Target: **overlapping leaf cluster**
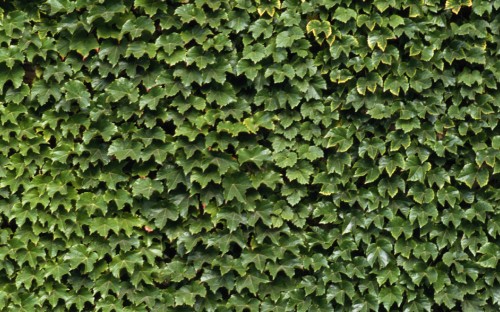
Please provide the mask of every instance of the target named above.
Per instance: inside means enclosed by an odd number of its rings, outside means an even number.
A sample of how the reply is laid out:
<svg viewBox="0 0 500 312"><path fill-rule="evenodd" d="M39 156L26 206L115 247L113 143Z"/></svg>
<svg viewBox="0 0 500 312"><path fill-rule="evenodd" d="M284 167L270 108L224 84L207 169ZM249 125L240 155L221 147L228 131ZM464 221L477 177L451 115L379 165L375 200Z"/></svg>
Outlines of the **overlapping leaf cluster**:
<svg viewBox="0 0 500 312"><path fill-rule="evenodd" d="M66 310L109 311L310 311L429 310L498 311L500 304L499 256L500 203L500 110L500 0L383 0L363 1L341 0L182 0L14 0L0 2L0 216L0 309L5 311Z"/></svg>

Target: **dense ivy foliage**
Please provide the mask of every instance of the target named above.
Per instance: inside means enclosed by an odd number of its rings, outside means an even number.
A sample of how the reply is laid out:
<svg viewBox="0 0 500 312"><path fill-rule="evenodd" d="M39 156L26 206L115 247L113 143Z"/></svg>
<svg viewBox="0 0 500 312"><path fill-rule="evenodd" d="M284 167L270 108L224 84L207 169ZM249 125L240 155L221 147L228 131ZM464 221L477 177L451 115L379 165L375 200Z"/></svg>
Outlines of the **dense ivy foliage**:
<svg viewBox="0 0 500 312"><path fill-rule="evenodd" d="M500 157L500 1L480 0L282 0L46 0L0 1L0 309L4 311L351 311L428 311L432 310L495 311L500 310L500 193L499 189Z"/></svg>

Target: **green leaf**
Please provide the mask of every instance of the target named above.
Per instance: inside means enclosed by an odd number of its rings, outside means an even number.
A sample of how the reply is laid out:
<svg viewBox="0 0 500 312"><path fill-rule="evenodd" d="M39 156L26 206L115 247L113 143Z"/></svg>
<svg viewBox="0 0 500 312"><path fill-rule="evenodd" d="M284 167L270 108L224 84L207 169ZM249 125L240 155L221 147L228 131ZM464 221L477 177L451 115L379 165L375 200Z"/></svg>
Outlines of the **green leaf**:
<svg viewBox="0 0 500 312"><path fill-rule="evenodd" d="M391 307L396 303L398 307L400 306L403 300L403 290L401 286L393 286L391 287L385 287L380 290L379 297L379 302L383 304L386 310L391 310Z"/></svg>
<svg viewBox="0 0 500 312"><path fill-rule="evenodd" d="M452 207L454 207L456 202L460 200L460 193L455 187L451 186L447 186L446 188L441 188L437 193L437 198L439 203L444 206L446 201Z"/></svg>
<svg viewBox="0 0 500 312"><path fill-rule="evenodd" d="M276 47L279 48L284 48L291 47L292 45L295 41L304 37L304 33L303 32L299 27L295 26L291 28L289 28L289 29L279 33L276 37Z"/></svg>
<svg viewBox="0 0 500 312"><path fill-rule="evenodd" d="M90 51L95 50L97 51L99 47L99 44L97 40L94 35L81 32L76 32L71 39L70 42L69 48L76 51L85 58L88 56Z"/></svg>
<svg viewBox="0 0 500 312"><path fill-rule="evenodd" d="M255 65L255 64L250 63L250 61L243 59L242 59L237 63L236 67L236 71L238 75L245 74L249 79L254 80L257 76L262 67L260 64Z"/></svg>
<svg viewBox="0 0 500 312"><path fill-rule="evenodd" d="M322 158L324 157L324 153L323 151L320 147L314 146L309 146L306 152L302 154L303 157L311 161L313 161L317 159Z"/></svg>
<svg viewBox="0 0 500 312"><path fill-rule="evenodd" d="M382 140L378 138L371 138L373 139L368 139L361 142L361 145L360 145L358 154L362 157L367 153L371 159L375 159L375 157L379 154L384 154L386 149L385 142Z"/></svg>
<svg viewBox="0 0 500 312"><path fill-rule="evenodd" d="M32 268L28 267L23 267L17 274L15 281L16 288L21 289L23 284L26 289L30 289L32 286L34 281L39 285L43 284L40 274L34 271Z"/></svg>
<svg viewBox="0 0 500 312"><path fill-rule="evenodd" d="M183 286L175 292L175 302L177 306L187 305L192 307L195 303L198 296L204 298L206 295L206 289L203 285L197 284L190 284Z"/></svg>
<svg viewBox="0 0 500 312"><path fill-rule="evenodd" d="M410 188L408 192L408 195L413 196L413 198L416 202L420 204L429 203L433 201L435 194L433 190L429 188L424 188L426 187L422 184L416 184Z"/></svg>
<svg viewBox="0 0 500 312"><path fill-rule="evenodd" d="M243 55L242 60L246 59L250 59L254 64L257 63L266 57L268 54L263 44L257 43L254 44L245 46L243 50Z"/></svg>
<svg viewBox="0 0 500 312"><path fill-rule="evenodd" d="M332 147L336 146L338 148L338 152L346 152L353 144L353 140L352 136L354 134L349 130L345 128L339 128L341 127L330 130L326 135L325 138L329 138L328 142L327 147Z"/></svg>
<svg viewBox="0 0 500 312"><path fill-rule="evenodd" d="M464 68L462 72L458 75L457 80L459 83L463 83L468 86L470 87L474 84L476 83L480 85L482 84L483 80L481 73L477 70L475 70L471 71L470 69L466 68Z"/></svg>
<svg viewBox="0 0 500 312"><path fill-rule="evenodd" d="M126 51L125 54L126 57L133 56L138 59L145 55L146 55L151 58L155 57L157 49L156 45L152 43L138 42L131 42L128 46Z"/></svg>
<svg viewBox="0 0 500 312"><path fill-rule="evenodd" d="M0 64L0 88L3 88L4 84L8 81L12 81L14 88L18 88L22 85L24 76L25 73L23 68L19 65L17 64L15 65L11 68L6 67L4 64ZM0 89L0 94L3 93Z"/></svg>
<svg viewBox="0 0 500 312"><path fill-rule="evenodd" d="M348 8L338 7L335 11L333 15L333 18L342 22L345 23L352 19L356 20L357 16L357 12L352 9Z"/></svg>
<svg viewBox="0 0 500 312"><path fill-rule="evenodd" d="M380 169L385 169L390 178L392 176L398 167L402 169L403 168L405 167L405 163L404 159L402 155L398 153L395 154L381 157L379 163Z"/></svg>
<svg viewBox="0 0 500 312"><path fill-rule="evenodd" d="M427 174L427 180L429 184L430 187L434 184L435 184L440 188L444 188L442 187L446 184L444 183L450 183L450 177L448 173L442 168L432 168Z"/></svg>
<svg viewBox="0 0 500 312"><path fill-rule="evenodd" d="M391 198L394 198L400 190L403 193L405 193L406 185L405 181L400 177L396 176L395 176L388 179L384 179L379 182L378 187L379 194L384 197L386 192L387 192Z"/></svg>
<svg viewBox="0 0 500 312"><path fill-rule="evenodd" d="M208 64L212 64L215 63L216 59L215 59L214 55L208 53L198 46L196 46L189 49L186 54L185 61L187 65L197 64L195 65L200 69L204 69L206 68Z"/></svg>
<svg viewBox="0 0 500 312"><path fill-rule="evenodd" d="M64 85L63 90L65 92L65 96L66 100L75 100L79 103L82 108L86 108L90 106L90 100L91 96L86 87L83 83L77 80L71 80Z"/></svg>
<svg viewBox="0 0 500 312"><path fill-rule="evenodd" d="M140 109L144 109L144 107L147 107L151 109L151 110L155 110L162 99L165 98L166 94L166 90L164 88L160 87L155 87L147 91L147 94L141 96L139 102L139 107Z"/></svg>
<svg viewBox="0 0 500 312"><path fill-rule="evenodd" d="M167 5L164 3L159 1L153 0L135 0L134 2L134 6L143 8L146 13L151 16L157 13L158 10L162 11L166 9Z"/></svg>
<svg viewBox="0 0 500 312"><path fill-rule="evenodd" d="M391 257L390 255L392 250L392 245L389 240L385 239L379 239L376 243L370 244L366 250L367 256L367 262L373 267L376 261L381 268L386 267L390 263Z"/></svg>
<svg viewBox="0 0 500 312"><path fill-rule="evenodd" d="M67 274L69 274L70 270L70 266L69 263L61 263L50 261L52 262L47 262L44 266L44 278L46 278L50 276L56 281L60 283L62 278Z"/></svg>
<svg viewBox="0 0 500 312"><path fill-rule="evenodd" d="M237 199L240 203L246 203L246 192L251 186L251 182L247 176L240 174L232 174L223 178L222 184L224 189L224 193L225 201L229 201L233 199Z"/></svg>
<svg viewBox="0 0 500 312"><path fill-rule="evenodd" d="M487 186L489 179L489 174L486 168L479 169L473 164L466 164L460 172L456 178L457 180L466 184L470 189L477 180L478 185L482 187Z"/></svg>
<svg viewBox="0 0 500 312"><path fill-rule="evenodd" d="M226 83L226 84L216 88L212 88L211 90L206 93L206 98L208 103L214 103L214 102L223 107L226 106L231 103L236 102L236 95L234 90L232 86L231 85Z"/></svg>
<svg viewBox="0 0 500 312"><path fill-rule="evenodd" d="M35 246L29 245L28 248L21 250L18 251L15 256L16 257L16 261L21 267L25 262L29 262L28 263L31 268L35 268L36 267L39 260L40 259L44 260L46 256L46 253L44 249L40 246Z"/></svg>
<svg viewBox="0 0 500 312"><path fill-rule="evenodd" d="M60 12L65 12L69 13L75 10L76 5L77 4L68 0L47 0L46 2L50 7L50 13L53 15Z"/></svg>
<svg viewBox="0 0 500 312"><path fill-rule="evenodd" d="M238 159L239 163L242 164L248 162L252 162L258 166L259 167L261 167L264 162L269 161L269 160L271 156L271 152L269 149L262 147L257 146L247 149L240 149L237 151Z"/></svg>
<svg viewBox="0 0 500 312"><path fill-rule="evenodd" d="M155 45L160 47L165 51L167 55L172 55L172 54L178 47L182 47L184 44L184 42L181 37L180 34L176 33L170 33L172 34L163 35L159 36L155 41Z"/></svg>
<svg viewBox="0 0 500 312"><path fill-rule="evenodd" d="M184 23L188 23L192 21L195 21L201 24L205 23L206 17L206 16L203 10L193 4L185 4L180 6L175 10L174 14L180 17L181 21Z"/></svg>
<svg viewBox="0 0 500 312"><path fill-rule="evenodd" d="M131 158L133 160L140 160L141 152L143 148L143 144L139 142L135 141L125 140L121 139L117 139L111 144L108 150L108 155L116 157L117 160L121 161L127 158Z"/></svg>
<svg viewBox="0 0 500 312"><path fill-rule="evenodd" d="M400 16L393 14L389 19L389 25L393 28L395 28L401 25L404 25L405 23L404 19Z"/></svg>
<svg viewBox="0 0 500 312"><path fill-rule="evenodd" d="M69 252L64 255L63 259L69 263L71 269L76 269L79 265L83 264L85 268L84 273L90 272L94 269L94 265L99 258L98 253L90 251L87 247L81 244L77 244L72 247Z"/></svg>
<svg viewBox="0 0 500 312"><path fill-rule="evenodd" d="M384 90L385 91L389 90L393 95L397 96L400 94L400 90L401 88L404 92L408 92L409 86L407 78L403 76L403 77L391 75L385 78L383 91Z"/></svg>
<svg viewBox="0 0 500 312"><path fill-rule="evenodd" d="M326 21L314 20L310 20L306 26L307 33L312 32L315 37L318 37L319 34L323 33L327 39L332 34L332 30L330 22Z"/></svg>
<svg viewBox="0 0 500 312"><path fill-rule="evenodd" d="M492 137L492 147L497 150L500 150L500 135L499 135Z"/></svg>
<svg viewBox="0 0 500 312"><path fill-rule="evenodd" d="M126 54L127 48L127 41L123 39L120 43L116 43L112 41L108 40L104 41L100 48L99 52L99 56L102 60L106 56L111 65L116 66L121 56Z"/></svg>
<svg viewBox="0 0 500 312"><path fill-rule="evenodd" d="M286 174L287 178L291 181L296 181L301 184L308 184L311 174L312 176L313 170L313 166L309 163L304 161L300 161L297 166L290 168L288 168Z"/></svg>
<svg viewBox="0 0 500 312"><path fill-rule="evenodd" d="M152 20L148 17L144 16L139 17L134 19L129 19L125 22L121 28L119 40L123 37L124 34L129 34L132 39L134 39L141 36L143 32L148 32L152 34L155 30L155 27Z"/></svg>
<svg viewBox="0 0 500 312"><path fill-rule="evenodd" d="M236 290L241 293L242 290L246 288L247 289L253 294L256 295L259 291L260 285L269 283L269 280L265 275L254 270L250 270L245 276L239 278L239 280L236 284Z"/></svg>
<svg viewBox="0 0 500 312"><path fill-rule="evenodd" d="M107 102L117 102L123 98L127 97L130 101L135 102L138 100L139 96L137 91L132 81L125 78L118 78L113 81L106 89L106 93L110 95L106 98Z"/></svg>
<svg viewBox="0 0 500 312"><path fill-rule="evenodd" d="M141 255L137 253L128 252L126 255L119 255L115 256L109 265L109 269L114 277L119 278L120 276L120 270L124 269L130 274L134 273L135 266L141 267L144 261Z"/></svg>
<svg viewBox="0 0 500 312"><path fill-rule="evenodd" d="M57 101L61 98L62 95L60 90L57 88L51 88L47 83L42 80L38 80L33 83L33 84L31 88L31 96L32 98L36 98L41 105L45 105L49 100L51 96ZM87 92L86 89L85 92Z"/></svg>
<svg viewBox="0 0 500 312"><path fill-rule="evenodd" d="M151 179L146 177L147 178L140 178L135 181L131 186L132 186L132 192L134 196L141 196L145 198L149 199L154 192L162 193L163 191L163 185L160 181L152 180Z"/></svg>
<svg viewBox="0 0 500 312"><path fill-rule="evenodd" d="M413 233L413 227L410 222L398 216L396 216L389 222L388 227L390 229L391 235L395 238L393 239L398 239L402 233L404 233L406 238L410 237Z"/></svg>
<svg viewBox="0 0 500 312"><path fill-rule="evenodd" d="M408 179L410 181L418 181L422 183L424 183L426 176L427 172L431 169L431 164L427 162L425 162L421 163L419 158L417 156L413 155L409 157L408 158L405 163L405 170L409 170Z"/></svg>
<svg viewBox="0 0 500 312"><path fill-rule="evenodd" d="M229 170L234 171L238 170L238 165L235 159L231 156L226 154L220 153L210 153L204 160L201 167L204 171L208 166L213 165L217 168L218 172L222 175L227 173Z"/></svg>

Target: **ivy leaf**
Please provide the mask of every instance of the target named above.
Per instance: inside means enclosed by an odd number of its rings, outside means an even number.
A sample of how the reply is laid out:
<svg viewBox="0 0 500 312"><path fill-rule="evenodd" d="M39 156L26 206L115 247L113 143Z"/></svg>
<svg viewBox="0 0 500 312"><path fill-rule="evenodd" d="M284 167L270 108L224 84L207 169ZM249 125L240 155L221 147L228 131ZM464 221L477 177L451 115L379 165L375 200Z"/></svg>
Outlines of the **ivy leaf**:
<svg viewBox="0 0 500 312"><path fill-rule="evenodd" d="M47 262L45 266L44 267L44 278L46 278L50 276L56 281L60 283L62 278L67 274L70 272L70 267L69 263L68 263Z"/></svg>
<svg viewBox="0 0 500 312"><path fill-rule="evenodd" d="M140 160L141 152L143 148L143 144L139 142L135 141L125 140L121 139L117 139L111 144L108 150L108 155L116 157L116 159L120 161L130 157L133 160Z"/></svg>
<svg viewBox="0 0 500 312"><path fill-rule="evenodd" d="M211 103L215 103L214 102L223 107L226 106L231 103L236 101L236 95L234 90L232 86L228 84L225 84L220 87L211 89L206 95L207 102Z"/></svg>
<svg viewBox="0 0 500 312"><path fill-rule="evenodd" d="M299 27L295 26L291 28L289 28L289 29L279 33L276 37L276 47L278 48L282 48L291 47L292 45L295 41L304 37L304 33L303 32Z"/></svg>
<svg viewBox="0 0 500 312"><path fill-rule="evenodd" d="M81 264L83 264L85 268L84 273L90 272L94 269L94 265L99 257L97 253L91 251L85 246L81 244L73 245L68 253L64 255L63 259L69 263L71 269L75 269Z"/></svg>
<svg viewBox="0 0 500 312"><path fill-rule="evenodd" d="M146 16L141 16L134 19L130 19L125 22L121 28L120 36L119 39L121 39L124 34L129 34L132 39L139 37L144 32L148 32L152 34L155 30L155 27L152 20Z"/></svg>
<svg viewBox="0 0 500 312"><path fill-rule="evenodd" d="M376 261L381 268L385 267L389 264L390 260L390 254L392 250L392 244L386 239L379 239L376 243L370 244L366 250L368 263L373 267Z"/></svg>
<svg viewBox="0 0 500 312"><path fill-rule="evenodd" d="M12 81L13 85L15 88L19 88L22 84L23 83L24 71L22 67L18 65L15 65L11 68L6 67L4 64L0 64L0 88L3 88L4 84L8 81Z"/></svg>
<svg viewBox="0 0 500 312"><path fill-rule="evenodd" d="M486 168L479 169L473 164L466 164L460 172L456 178L457 180L466 184L471 189L473 185L476 180L479 186L483 187L487 185L489 180L489 174Z"/></svg>
<svg viewBox="0 0 500 312"><path fill-rule="evenodd" d="M106 98L108 102L117 102L126 96L130 101L135 102L138 100L139 96L137 91L133 83L129 80L125 78L118 78L111 83L106 89L106 92L110 95Z"/></svg>
<svg viewBox="0 0 500 312"><path fill-rule="evenodd" d="M425 162L421 163L418 157L414 155L413 155L409 157L408 158L405 163L405 170L409 170L408 179L410 181L418 181L422 183L424 182L426 177L426 173L431 169L431 164L427 162Z"/></svg>
<svg viewBox="0 0 500 312"><path fill-rule="evenodd" d="M497 150L500 150L500 135L499 135L492 137L492 147Z"/></svg>
<svg viewBox="0 0 500 312"><path fill-rule="evenodd" d="M407 195L411 195L416 202L420 204L429 203L434 199L435 195L435 194L433 190L429 188L424 188L426 187L422 184L416 184L410 188Z"/></svg>
<svg viewBox="0 0 500 312"><path fill-rule="evenodd" d="M16 288L21 289L23 284L26 289L30 289L32 287L34 280L38 285L42 284L42 280L40 274L40 272L35 272L32 268L28 267L23 267L17 274L15 282Z"/></svg>
<svg viewBox="0 0 500 312"><path fill-rule="evenodd" d="M109 265L110 272L112 273L114 277L119 278L120 276L120 270L124 269L130 274L134 273L134 269L136 266L141 267L144 261L140 254L130 252L125 255L119 255L113 258L113 259Z"/></svg>
<svg viewBox="0 0 500 312"><path fill-rule="evenodd" d="M233 170L234 171L238 169L238 165L236 161L230 156L226 154L222 154L211 153L210 156L207 156L201 167L204 171L208 166L213 165L217 167L218 171L221 175L226 174L229 170Z"/></svg>
<svg viewBox="0 0 500 312"><path fill-rule="evenodd" d="M403 25L405 24L405 20L400 16L393 14L389 19L389 25L393 28L395 28L401 25Z"/></svg>
<svg viewBox="0 0 500 312"><path fill-rule="evenodd" d="M338 7L335 11L333 15L333 18L340 21L344 23L346 23L351 19L352 19L356 20L357 16L357 12L352 9L348 8Z"/></svg>
<svg viewBox="0 0 500 312"><path fill-rule="evenodd" d="M496 268L500 254L500 248L495 244L489 243L487 243L481 247L478 252L483 255L480 258L478 263L483 267L490 268Z"/></svg>
<svg viewBox="0 0 500 312"><path fill-rule="evenodd" d="M440 188L444 188L442 187L446 184L444 183L450 183L450 177L448 173L442 168L432 168L427 174L427 180L429 184L430 187L434 184L435 184Z"/></svg>
<svg viewBox="0 0 500 312"><path fill-rule="evenodd" d="M338 148L338 152L346 152L353 144L352 132L349 130L345 128L339 128L341 127L330 130L326 135L325 138L329 138L328 142L327 147L332 147L337 146Z"/></svg>
<svg viewBox="0 0 500 312"><path fill-rule="evenodd" d="M255 163L258 167L262 166L263 162L265 162L269 160L271 156L271 152L268 148L260 147L256 146L258 147L254 147L247 149L242 149L238 150L237 154L239 163L242 164L246 162L251 162Z"/></svg>
<svg viewBox="0 0 500 312"><path fill-rule="evenodd" d="M215 59L214 55L210 54L209 54L200 47L196 46L189 49L186 54L185 61L187 65L196 64L196 66L200 69L204 69L210 64L214 64L216 60Z"/></svg>
<svg viewBox="0 0 500 312"><path fill-rule="evenodd" d="M249 59L255 64L264 59L267 55L266 49L265 49L264 45L259 43L254 43L256 44L245 46L243 50L243 55L242 60L247 59Z"/></svg>
<svg viewBox="0 0 500 312"><path fill-rule="evenodd" d="M140 109L144 109L144 107L149 107L152 111L156 109L161 99L165 98L166 94L166 90L164 88L160 87L155 87L151 89L150 89L147 94L143 95L140 97L139 106Z"/></svg>
<svg viewBox="0 0 500 312"><path fill-rule="evenodd" d="M263 274L253 270L249 272L245 275L246 276L240 278L240 281L236 283L236 289L239 293L240 292L245 288L247 288L252 294L256 295L259 291L259 289L260 285L269 283L269 279L264 275Z"/></svg>
<svg viewBox="0 0 500 312"><path fill-rule="evenodd" d="M302 154L303 157L311 161L313 161L317 159L322 158L324 157L324 153L323 151L320 147L314 146L309 146L306 152Z"/></svg>
<svg viewBox="0 0 500 312"><path fill-rule="evenodd" d="M105 40L102 44L98 53L103 60L105 56L106 57L110 63L110 64L114 66L117 65L119 60L121 56L126 54L127 48L127 41L123 39L120 43L116 43L109 40Z"/></svg>
<svg viewBox="0 0 500 312"><path fill-rule="evenodd" d="M330 22L326 21L314 20L310 20L306 26L307 33L312 32L315 37L318 37L319 34L323 33L327 39L332 34L332 30Z"/></svg>
<svg viewBox="0 0 500 312"><path fill-rule="evenodd" d="M153 0L134 0L134 6L144 8L145 12L150 16L154 15L160 10L162 11L166 9L166 4L164 3Z"/></svg>
<svg viewBox="0 0 500 312"><path fill-rule="evenodd" d="M398 153L394 153L396 154L381 157L379 163L381 169L385 169L390 178L391 177L399 166L399 168L403 168L405 167L405 163L404 159L402 155Z"/></svg>
<svg viewBox="0 0 500 312"><path fill-rule="evenodd" d="M286 175L290 181L296 181L301 184L307 184L313 172L313 168L311 164L307 162L303 161L301 161L297 166L287 169Z"/></svg>
<svg viewBox="0 0 500 312"><path fill-rule="evenodd" d="M172 55L172 54L178 47L182 47L184 44L184 42L181 37L180 34L176 33L170 33L172 34L163 35L159 36L155 41L155 45L160 47L164 50L167 55Z"/></svg>
<svg viewBox="0 0 500 312"><path fill-rule="evenodd" d="M187 185L187 180L185 175L183 171L179 168L172 165L165 165L158 171L157 175L157 179L160 180L164 179L167 181L166 185L168 190L174 190L179 184L183 185Z"/></svg>
<svg viewBox="0 0 500 312"><path fill-rule="evenodd" d="M193 307L197 296L202 297L202 298L206 296L206 289L203 285L197 284L189 284L182 287L176 291L176 295L175 299L176 305L180 306L185 305Z"/></svg>
<svg viewBox="0 0 500 312"><path fill-rule="evenodd" d="M293 152L284 152L280 153L273 154L273 158L277 166L282 168L291 167L297 163L297 154Z"/></svg>
<svg viewBox="0 0 500 312"><path fill-rule="evenodd" d="M393 286L391 287L385 287L380 290L379 297L379 302L383 304L385 308L385 309L390 310L392 306L396 303L398 307L400 306L403 300L403 292L401 287L399 286Z"/></svg>
<svg viewBox="0 0 500 312"><path fill-rule="evenodd" d="M444 206L445 202L449 202L447 203L452 207L454 207L456 202L461 199L460 198L460 193L455 187L451 186L447 186L446 188L441 188L437 193L437 198L439 203Z"/></svg>
<svg viewBox="0 0 500 312"><path fill-rule="evenodd" d="M188 23L191 21L195 21L201 24L205 23L206 17L206 16L203 10L193 4L185 4L180 6L175 10L174 14L179 16L181 19L183 23Z"/></svg>
<svg viewBox="0 0 500 312"><path fill-rule="evenodd" d="M392 75L386 78L384 82L384 86L383 90L385 91L389 90L393 95L397 96L400 94L400 90L401 88L404 92L408 92L409 86L407 78L403 76L404 77L400 77Z"/></svg>
<svg viewBox="0 0 500 312"><path fill-rule="evenodd" d="M151 179L146 177L147 178L140 178L135 181L132 185L132 194L135 196L139 196L139 195L145 198L149 199L154 192L162 193L163 191L163 185L160 181L152 180Z"/></svg>
<svg viewBox="0 0 500 312"><path fill-rule="evenodd" d="M90 106L90 98L91 96L86 87L83 83L77 80L72 80L65 84L63 89L65 92L65 96L66 100L75 100L79 103L82 108L86 108Z"/></svg>
<svg viewBox="0 0 500 312"><path fill-rule="evenodd" d="M249 179L246 175L236 174L232 174L224 177L222 183L224 190L225 202L235 199L242 203L246 203L246 192L252 185Z"/></svg>
<svg viewBox="0 0 500 312"><path fill-rule="evenodd" d="M26 262L28 262L28 263L31 268L35 268L38 262L38 258L43 259L45 259L46 255L46 253L44 249L40 246L28 246L28 248L21 250L19 250L16 254L17 263L21 266Z"/></svg>
<svg viewBox="0 0 500 312"><path fill-rule="evenodd" d="M76 32L72 38L71 37L69 48L78 52L84 59L88 56L90 51L94 50L98 50L99 44L97 40L94 35L80 32Z"/></svg>
<svg viewBox="0 0 500 312"><path fill-rule="evenodd" d="M384 179L379 182L378 186L378 190L381 195L381 196L385 196L386 191L392 199L393 198L397 195L397 193L400 191L404 193L406 188L406 184L404 180L400 177L395 176L388 179Z"/></svg>

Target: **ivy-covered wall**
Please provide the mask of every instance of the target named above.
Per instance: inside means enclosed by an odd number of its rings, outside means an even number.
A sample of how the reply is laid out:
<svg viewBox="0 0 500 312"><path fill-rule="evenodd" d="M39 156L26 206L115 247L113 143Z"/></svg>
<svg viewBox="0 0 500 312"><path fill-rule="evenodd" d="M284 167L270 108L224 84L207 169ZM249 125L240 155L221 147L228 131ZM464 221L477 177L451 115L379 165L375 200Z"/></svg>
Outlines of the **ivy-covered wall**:
<svg viewBox="0 0 500 312"><path fill-rule="evenodd" d="M500 90L500 1L480 0L193 0L0 0L0 310L5 311L500 311L500 236Z"/></svg>

